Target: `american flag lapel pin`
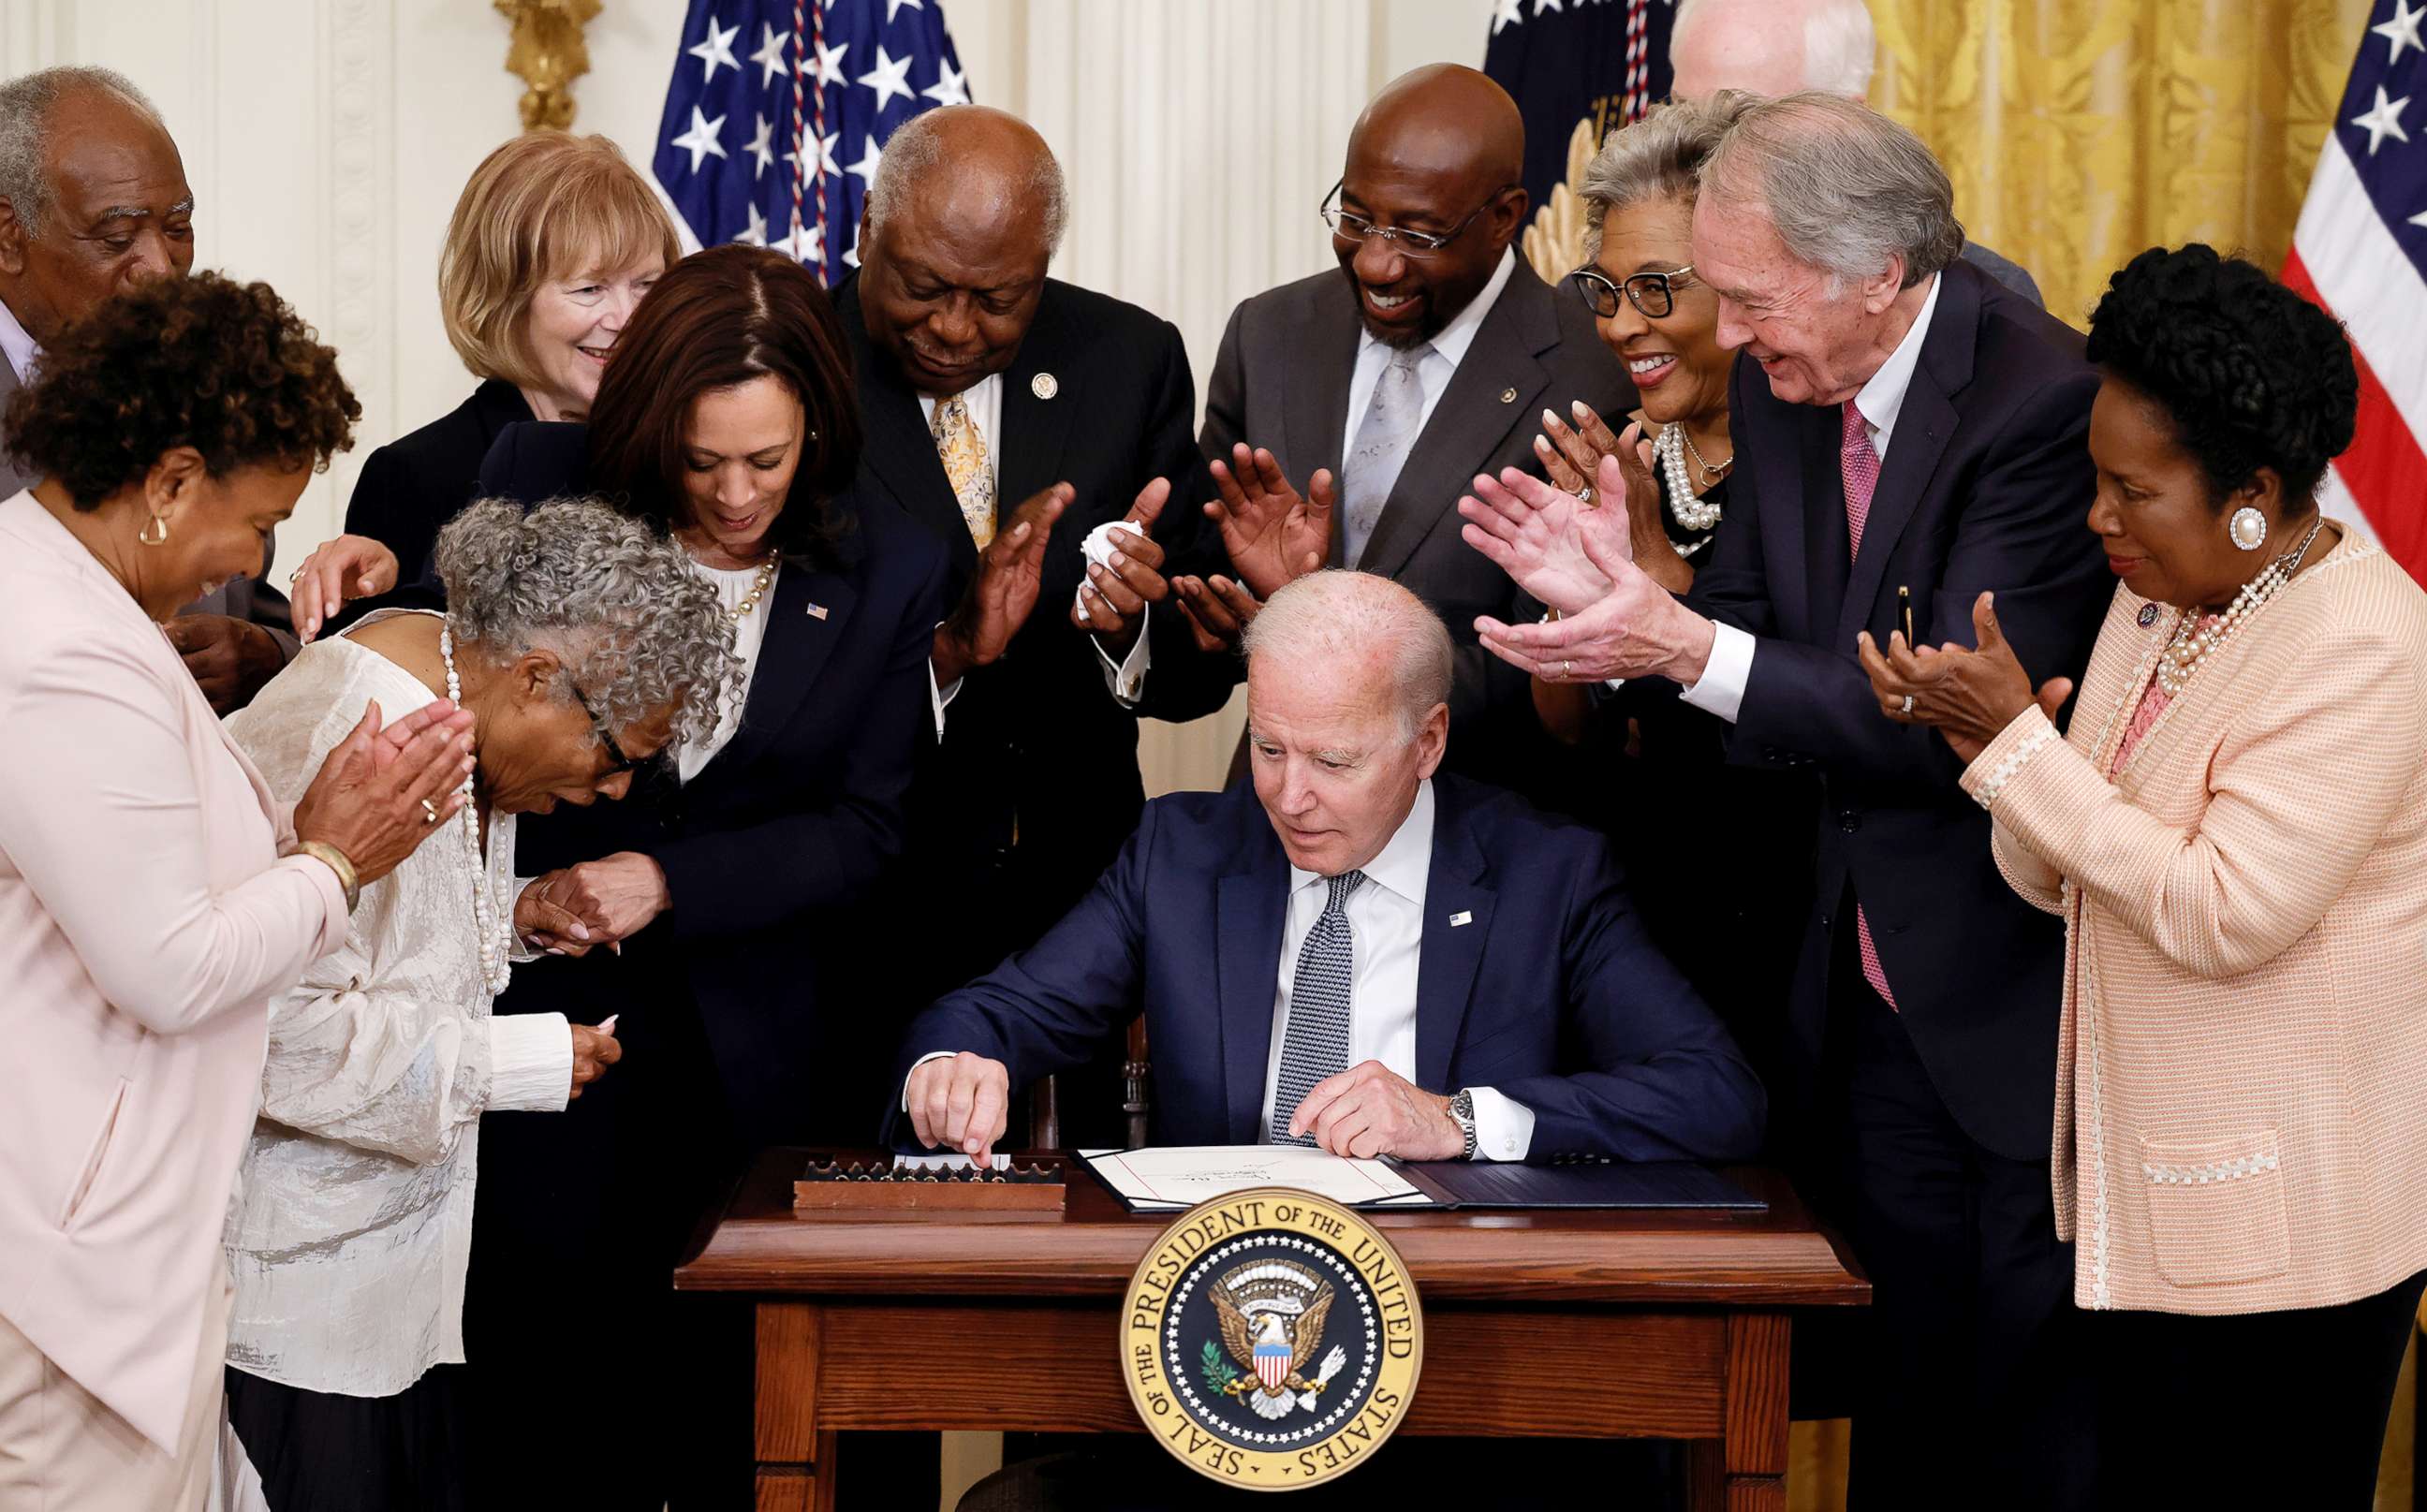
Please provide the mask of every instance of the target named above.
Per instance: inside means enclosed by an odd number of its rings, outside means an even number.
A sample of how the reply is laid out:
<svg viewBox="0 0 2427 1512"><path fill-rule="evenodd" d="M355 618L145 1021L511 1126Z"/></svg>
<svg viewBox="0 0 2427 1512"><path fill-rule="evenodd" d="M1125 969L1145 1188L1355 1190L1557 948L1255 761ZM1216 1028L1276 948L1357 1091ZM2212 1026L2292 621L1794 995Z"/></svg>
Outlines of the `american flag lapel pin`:
<svg viewBox="0 0 2427 1512"><path fill-rule="evenodd" d="M1458 911L1450 917L1449 922L1452 927L1459 927L1471 923L1473 919L1473 915L1471 911Z"/></svg>
<svg viewBox="0 0 2427 1512"><path fill-rule="evenodd" d="M806 605L806 611L809 616L820 621L828 619L829 610L824 606L813 602Z"/></svg>

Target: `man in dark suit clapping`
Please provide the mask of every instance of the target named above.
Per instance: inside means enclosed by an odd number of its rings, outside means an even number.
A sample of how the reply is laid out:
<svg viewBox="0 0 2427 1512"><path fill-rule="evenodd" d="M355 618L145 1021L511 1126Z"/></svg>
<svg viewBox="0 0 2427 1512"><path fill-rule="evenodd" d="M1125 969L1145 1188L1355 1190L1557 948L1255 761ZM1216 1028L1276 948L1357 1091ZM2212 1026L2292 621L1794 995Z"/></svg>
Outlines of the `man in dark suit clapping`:
<svg viewBox="0 0 2427 1512"><path fill-rule="evenodd" d="M1664 678L1686 704L1728 723L1735 760L1816 767L1825 785L1816 898L1788 1024L1815 1143L1799 1145L1874 1283L1876 1335L1855 1410L1854 1496L1865 1506L1942 1506L1956 1484L1968 1504L2052 1508L2081 1504L2086 1479L2084 1392L2064 1360L2074 1260L2055 1227L2048 1172L2064 939L2060 922L2015 901L1992 861L1988 817L1959 790L1960 763L1926 731L1887 722L1855 656L1858 634L1970 643L1975 599L1993 590L2003 632L2051 675L2078 675L2113 589L2084 515L2097 485L2085 442L2096 381L2079 336L1963 260L1946 175L1913 134L1843 97L1810 91L1751 106L1704 165L1692 236L1697 274L1718 295L1720 342L1738 349L1729 404L1740 464L1714 559L1683 601L1655 587L1626 557L1622 512L1590 509L1515 473L1463 506L1468 540L1565 617L1554 624L1479 623L1484 644L1523 671L1556 680ZM1603 489L1624 487L1615 461L1604 460Z"/></svg>
<svg viewBox="0 0 2427 1512"><path fill-rule="evenodd" d="M1531 446L1546 406L1565 416L1576 400L1621 416L1635 399L1621 361L1598 339L1588 305L1545 285L1512 246L1525 219L1523 117L1502 88L1476 70L1442 64L1417 70L1390 84L1366 106L1350 138L1341 184L1323 205L1339 268L1250 298L1232 314L1217 357L1199 441L1220 484L1222 527L1238 578L1255 596L1324 561L1390 577L1409 588L1445 620L1458 648L1453 769L1547 800L1546 757L1524 681L1476 647L1471 627L1476 616L1520 617L1523 597L1503 573L1460 545L1453 505L1477 472L1537 464ZM1194 580L1182 581L1182 602L1228 628L1235 617Z"/></svg>
<svg viewBox="0 0 2427 1512"><path fill-rule="evenodd" d="M1354 1156L1517 1161L1587 1152L1632 1160L1744 1159L1758 1146L1766 1097L1725 1030L1643 932L1604 839L1484 786L1436 773L1449 740L1450 641L1439 620L1405 589L1367 575L1329 571L1282 588L1247 629L1250 786L1160 798L1094 889L1032 949L937 1003L910 1028L896 1132L985 1157L1003 1133L1010 1092L1084 1057L1143 1010L1155 1056L1155 1144L1302 1143Z"/></svg>
<svg viewBox="0 0 2427 1512"><path fill-rule="evenodd" d="M918 116L888 141L858 239L859 272L837 293L838 310L854 350L868 434L854 492L860 505L898 508L937 534L950 552L949 616L935 636L940 740L914 787L909 852L901 872L920 943L891 984L921 1002L1031 941L1079 897L1133 828L1144 796L1135 753L1140 714L1184 720L1221 707L1235 675L1197 650L1183 617L1165 607L1166 558L1191 561L1208 528L1197 511L1206 488L1192 439L1193 379L1177 328L1143 309L1046 277L1067 214L1063 173L1042 138L1018 119L983 106L951 106ZM1082 545L1095 528L1120 523L1112 561L1088 561Z"/></svg>

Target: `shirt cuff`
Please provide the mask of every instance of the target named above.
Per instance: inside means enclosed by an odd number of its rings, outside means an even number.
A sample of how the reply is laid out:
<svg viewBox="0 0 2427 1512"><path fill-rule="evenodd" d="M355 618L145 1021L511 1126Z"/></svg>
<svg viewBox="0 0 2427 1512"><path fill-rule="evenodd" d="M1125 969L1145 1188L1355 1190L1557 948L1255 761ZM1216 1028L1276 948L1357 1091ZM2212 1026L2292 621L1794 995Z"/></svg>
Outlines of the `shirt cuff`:
<svg viewBox="0 0 2427 1512"><path fill-rule="evenodd" d="M1522 1162L1527 1157L1536 1120L1535 1112L1488 1087L1466 1087L1472 1103L1476 1131L1475 1161Z"/></svg>
<svg viewBox="0 0 2427 1512"><path fill-rule="evenodd" d="M573 1059L569 1022L561 1013L498 1016L489 1019L492 1061L492 1082L488 1107L492 1111L562 1111L569 1101Z"/></svg>
<svg viewBox="0 0 2427 1512"><path fill-rule="evenodd" d="M943 738L946 721L946 709L961 689L964 679L955 679L950 686L939 685L936 678L934 664L930 661L931 707L938 741Z"/></svg>
<svg viewBox="0 0 2427 1512"><path fill-rule="evenodd" d="M910 1063L910 1076L917 1076L920 1068L930 1061L948 1061L962 1052L956 1050L931 1050ZM907 1114L910 1110L910 1077L902 1078L902 1111Z"/></svg>
<svg viewBox="0 0 2427 1512"><path fill-rule="evenodd" d="M1736 627L1722 624L1714 624L1714 637L1702 676L1682 693L1683 701L1735 724L1749 680L1756 642L1752 636Z"/></svg>
<svg viewBox="0 0 2427 1512"><path fill-rule="evenodd" d="M1151 663L1148 632L1151 605L1141 610L1135 642L1124 660L1116 666L1106 653L1100 636L1089 636L1101 664L1107 687L1113 697L1128 708L1134 708L1142 698L1144 681Z"/></svg>

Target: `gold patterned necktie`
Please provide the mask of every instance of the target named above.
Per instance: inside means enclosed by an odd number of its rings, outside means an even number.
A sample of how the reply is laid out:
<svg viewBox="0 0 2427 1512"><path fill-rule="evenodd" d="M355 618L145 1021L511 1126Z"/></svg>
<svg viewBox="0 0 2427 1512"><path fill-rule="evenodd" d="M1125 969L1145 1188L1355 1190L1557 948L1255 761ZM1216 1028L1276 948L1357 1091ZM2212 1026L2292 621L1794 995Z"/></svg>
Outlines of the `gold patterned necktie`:
<svg viewBox="0 0 2427 1512"><path fill-rule="evenodd" d="M971 419L963 396L955 395L936 402L930 429L946 474L976 546L983 551L994 537L996 526L995 480L988 463L985 442Z"/></svg>

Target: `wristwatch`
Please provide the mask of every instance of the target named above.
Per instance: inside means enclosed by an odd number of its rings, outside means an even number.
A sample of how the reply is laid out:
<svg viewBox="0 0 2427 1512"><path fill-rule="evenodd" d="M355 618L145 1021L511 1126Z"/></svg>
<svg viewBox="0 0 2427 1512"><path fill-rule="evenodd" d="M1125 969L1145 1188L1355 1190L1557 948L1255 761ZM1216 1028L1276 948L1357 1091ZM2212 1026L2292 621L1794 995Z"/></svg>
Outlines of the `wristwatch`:
<svg viewBox="0 0 2427 1512"><path fill-rule="evenodd" d="M1449 1114L1460 1128L1463 1138L1463 1147L1458 1159L1473 1162L1476 1153L1478 1142L1477 1130L1471 1090L1461 1089L1451 1097L1448 1107Z"/></svg>

